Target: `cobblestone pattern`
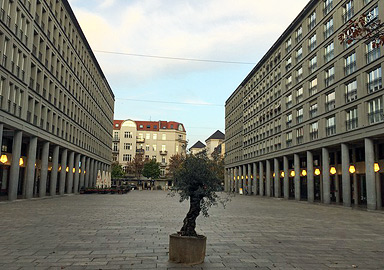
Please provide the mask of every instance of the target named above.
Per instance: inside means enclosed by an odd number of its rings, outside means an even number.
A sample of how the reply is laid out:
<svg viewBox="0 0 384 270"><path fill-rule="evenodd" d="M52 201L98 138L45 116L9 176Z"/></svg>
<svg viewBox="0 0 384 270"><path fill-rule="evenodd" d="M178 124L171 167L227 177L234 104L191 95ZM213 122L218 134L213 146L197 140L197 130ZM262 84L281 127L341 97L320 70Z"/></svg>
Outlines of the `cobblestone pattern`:
<svg viewBox="0 0 384 270"><path fill-rule="evenodd" d="M384 269L384 214L377 212L371 212L267 198L239 196L234 197L225 209L218 207L211 208L210 218L198 217L197 231L207 236L207 256L204 264L192 267L168 263L168 236L179 229L188 208L188 203L179 204L177 197L168 197L165 191L133 191L125 195L83 195L0 203L0 269L8 270L19 269L189 269L312 269Z"/></svg>

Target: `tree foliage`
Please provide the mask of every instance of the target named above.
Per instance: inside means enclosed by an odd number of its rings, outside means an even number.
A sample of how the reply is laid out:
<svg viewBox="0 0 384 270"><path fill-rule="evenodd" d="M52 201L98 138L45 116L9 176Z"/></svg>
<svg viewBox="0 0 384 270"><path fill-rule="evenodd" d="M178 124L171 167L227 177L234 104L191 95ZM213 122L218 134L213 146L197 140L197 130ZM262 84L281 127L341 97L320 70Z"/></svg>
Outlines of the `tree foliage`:
<svg viewBox="0 0 384 270"><path fill-rule="evenodd" d="M176 171L181 167L182 163L185 159L185 156L180 154L176 154L172 156L171 156L169 160L169 163L167 176L171 178L174 176Z"/></svg>
<svg viewBox="0 0 384 270"><path fill-rule="evenodd" d="M143 176L151 179L155 179L160 177L160 164L153 159L144 163L142 172Z"/></svg>
<svg viewBox="0 0 384 270"><path fill-rule="evenodd" d="M117 163L112 163L111 168L111 177L114 178L120 178L124 177L125 173L121 165Z"/></svg>
<svg viewBox="0 0 384 270"><path fill-rule="evenodd" d="M188 236L198 236L195 230L196 226L196 219L201 211L204 216L208 217L208 211L211 206L216 205L219 201L224 204L226 200L220 199L216 192L221 189L221 181L215 168L215 162L209 160L206 154L200 154L197 156L191 155L187 155L182 162L180 167L176 170L173 176L175 190L180 196L180 202L186 200L190 200L190 208L183 222L183 226L178 234Z"/></svg>
<svg viewBox="0 0 384 270"><path fill-rule="evenodd" d="M347 42L345 43L350 44L355 41L363 40L372 41L373 47L378 47L384 45L384 25L377 17L377 16L371 13L364 13L357 19L352 20L348 21L347 25L339 35L338 38L341 43Z"/></svg>

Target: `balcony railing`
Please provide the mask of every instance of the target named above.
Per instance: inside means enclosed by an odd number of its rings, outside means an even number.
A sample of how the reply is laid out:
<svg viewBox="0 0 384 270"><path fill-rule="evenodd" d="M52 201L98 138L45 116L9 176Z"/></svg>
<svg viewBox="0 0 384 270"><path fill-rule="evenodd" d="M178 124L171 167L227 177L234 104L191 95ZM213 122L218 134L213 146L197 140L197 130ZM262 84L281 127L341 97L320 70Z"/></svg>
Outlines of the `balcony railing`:
<svg viewBox="0 0 384 270"><path fill-rule="evenodd" d="M335 109L335 100L331 100L327 102L326 103L326 110L327 112L332 110Z"/></svg>
<svg viewBox="0 0 384 270"><path fill-rule="evenodd" d="M346 121L346 127L347 131L350 130L354 129L358 127L358 119L356 118L352 118L354 119L350 119Z"/></svg>
<svg viewBox="0 0 384 270"><path fill-rule="evenodd" d="M326 54L324 56L324 61L327 62L333 59L334 57L334 51L332 51L334 50L330 51Z"/></svg>
<svg viewBox="0 0 384 270"><path fill-rule="evenodd" d="M367 64L368 64L372 62L380 57L380 48L375 48L370 51L366 53Z"/></svg>
<svg viewBox="0 0 384 270"><path fill-rule="evenodd" d="M310 118L313 118L317 116L317 110L318 112L317 108L315 109L313 109L309 111L309 114Z"/></svg>
<svg viewBox="0 0 384 270"><path fill-rule="evenodd" d="M369 82L368 81L367 87L368 85L368 92L371 93L376 91L382 88L382 78L380 77L378 78L377 78Z"/></svg>
<svg viewBox="0 0 384 270"><path fill-rule="evenodd" d="M383 109L381 109L368 113L368 115L369 123L371 124L375 123L382 122L384 119Z"/></svg>
<svg viewBox="0 0 384 270"><path fill-rule="evenodd" d="M304 139L303 140L303 136L300 136L296 138L297 144L299 144L303 143Z"/></svg>
<svg viewBox="0 0 384 270"><path fill-rule="evenodd" d="M292 140L290 139L291 140L286 140L286 147L291 147L292 145Z"/></svg>
<svg viewBox="0 0 384 270"><path fill-rule="evenodd" d="M160 155L167 155L168 151L164 150L162 150L161 152L160 150Z"/></svg>
<svg viewBox="0 0 384 270"><path fill-rule="evenodd" d="M353 101L357 99L357 89L353 89L349 91L345 94L346 103L352 102Z"/></svg>
<svg viewBox="0 0 384 270"><path fill-rule="evenodd" d="M140 143L144 143L145 141L145 139L140 137L136 137L136 142Z"/></svg>
<svg viewBox="0 0 384 270"><path fill-rule="evenodd" d="M324 39L326 39L331 36L334 32L334 29L332 25L331 27L327 28L324 32Z"/></svg>
<svg viewBox="0 0 384 270"><path fill-rule="evenodd" d="M348 75L356 71L356 62L353 62L345 66L344 71L345 71L345 75Z"/></svg>
<svg viewBox="0 0 384 270"><path fill-rule="evenodd" d="M314 140L318 139L318 131L314 131L310 132L310 140Z"/></svg>
<svg viewBox="0 0 384 270"><path fill-rule="evenodd" d="M326 127L326 135L328 136L336 134L336 126L334 125L332 126L330 126Z"/></svg>
<svg viewBox="0 0 384 270"><path fill-rule="evenodd" d="M139 148L141 149L136 149L136 153L138 153L141 154L139 153L143 154L144 153L144 149L143 149Z"/></svg>
<svg viewBox="0 0 384 270"><path fill-rule="evenodd" d="M113 137L113 142L118 142L119 141L119 137Z"/></svg>
<svg viewBox="0 0 384 270"><path fill-rule="evenodd" d="M296 119L297 124L301 123L302 121L303 123L303 115L299 115L301 116L297 116Z"/></svg>
<svg viewBox="0 0 384 270"><path fill-rule="evenodd" d="M331 75L327 78L325 80L325 86L327 87L331 85L334 81L334 77L335 77L333 73L332 75Z"/></svg>

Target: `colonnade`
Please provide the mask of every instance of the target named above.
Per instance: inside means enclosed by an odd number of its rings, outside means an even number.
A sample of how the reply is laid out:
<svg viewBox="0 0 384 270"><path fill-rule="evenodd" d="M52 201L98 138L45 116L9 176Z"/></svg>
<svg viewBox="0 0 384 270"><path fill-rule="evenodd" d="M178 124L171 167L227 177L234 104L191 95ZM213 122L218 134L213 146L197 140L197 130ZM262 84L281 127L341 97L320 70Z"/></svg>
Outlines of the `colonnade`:
<svg viewBox="0 0 384 270"><path fill-rule="evenodd" d="M255 195L300 200L305 200L311 203L317 201L325 204L340 203L347 207L359 205L365 206L369 209L379 209L383 206L384 188L384 160L379 158L378 146L371 138L366 138L362 141L350 144L344 143L330 147L324 147L303 152L293 153L281 156L249 162L234 166L226 166L225 179L225 187L226 191L249 195Z"/></svg>
<svg viewBox="0 0 384 270"><path fill-rule="evenodd" d="M110 172L110 165L95 158L72 150L68 147L57 145L51 142L40 139L36 136L28 135L19 130L11 131L6 131L14 133L7 136L8 144L3 141L3 124L0 124L0 143L3 147L0 159L0 191L3 199L7 199L11 201L21 198L28 199L34 197L41 197L68 194L78 194L81 188L94 187L99 173Z"/></svg>

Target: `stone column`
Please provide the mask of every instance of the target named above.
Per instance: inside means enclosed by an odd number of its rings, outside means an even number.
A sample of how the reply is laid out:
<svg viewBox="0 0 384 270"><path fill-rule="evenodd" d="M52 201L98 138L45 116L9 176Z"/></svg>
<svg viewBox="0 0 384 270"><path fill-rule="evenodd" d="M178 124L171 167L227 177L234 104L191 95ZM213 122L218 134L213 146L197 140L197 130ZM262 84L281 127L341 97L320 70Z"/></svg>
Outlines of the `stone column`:
<svg viewBox="0 0 384 270"><path fill-rule="evenodd" d="M85 176L84 172L86 172L86 157L83 155L81 158L81 171L79 183L79 191L83 186L84 188L84 182Z"/></svg>
<svg viewBox="0 0 384 270"><path fill-rule="evenodd" d="M239 178L238 167L235 167L234 170L234 177L235 175L234 185L235 193L238 193L238 186Z"/></svg>
<svg viewBox="0 0 384 270"><path fill-rule="evenodd" d="M73 171L74 165L74 152L71 151L69 155L68 164L69 170L67 175L68 177L66 184L66 193L71 194L69 193L73 193L73 179L74 175Z"/></svg>
<svg viewBox="0 0 384 270"><path fill-rule="evenodd" d="M339 203L340 201L340 192L339 179L338 170L335 175L335 193L336 203ZM337 171L338 166L337 161L338 157L337 156L337 152L334 153L335 167Z"/></svg>
<svg viewBox="0 0 384 270"><path fill-rule="evenodd" d="M298 154L294 154L294 170L295 174L294 179L295 197L296 200L300 200L301 198L300 173L300 159Z"/></svg>
<svg viewBox="0 0 384 270"><path fill-rule="evenodd" d="M246 166L248 166L247 170L248 174L248 188L247 186L248 194L246 195L251 195L252 193L252 178L251 165L250 163Z"/></svg>
<svg viewBox="0 0 384 270"><path fill-rule="evenodd" d="M271 167L270 160L266 160L266 195L267 197L271 197Z"/></svg>
<svg viewBox="0 0 384 270"><path fill-rule="evenodd" d="M67 164L67 154L68 150L67 149L63 149L61 156L61 160L60 165L61 165L60 178L59 189L59 193L60 195L64 195L66 179L66 174L67 174L66 170Z"/></svg>
<svg viewBox="0 0 384 270"><path fill-rule="evenodd" d="M39 187L39 197L44 197L46 196L47 182L48 168L49 148L50 143L48 142L44 142L43 144L41 160L41 171Z"/></svg>
<svg viewBox="0 0 384 270"><path fill-rule="evenodd" d="M253 165L253 187L254 195L257 195L257 191L258 187L257 184L257 169L256 162L254 162Z"/></svg>
<svg viewBox="0 0 384 270"><path fill-rule="evenodd" d="M353 175L353 182L354 192L353 191L354 206L359 205L359 201L358 186L357 176L356 171ZM352 148L352 161L354 165L355 167L356 165L356 149L354 148Z"/></svg>
<svg viewBox="0 0 384 270"><path fill-rule="evenodd" d="M276 157L274 160L274 171L275 175L274 180L275 197L278 198L281 196L281 191L280 178L280 174L279 161Z"/></svg>
<svg viewBox="0 0 384 270"><path fill-rule="evenodd" d="M341 144L341 154L342 182L343 203L344 206L349 207L351 206L351 190L350 177L349 168L350 164L349 155L349 149L348 145L344 144Z"/></svg>
<svg viewBox="0 0 384 270"><path fill-rule="evenodd" d="M90 174L91 170L91 160L88 156L86 159L86 172L85 176L84 187L87 188L89 187Z"/></svg>
<svg viewBox="0 0 384 270"><path fill-rule="evenodd" d="M247 178L247 165L243 165L242 172L243 170L243 178L242 182L243 194L246 195L246 192L245 191L247 187L246 182L247 184L246 176Z"/></svg>
<svg viewBox="0 0 384 270"><path fill-rule="evenodd" d="M54 146L53 150L52 163L51 177L50 190L50 196L52 196L56 195L57 179L59 164L58 166L59 158L59 146Z"/></svg>
<svg viewBox="0 0 384 270"><path fill-rule="evenodd" d="M264 177L264 165L262 161L260 161L259 164L259 192L260 192L259 194L260 196L264 196L264 182L263 184L264 180L263 181Z"/></svg>
<svg viewBox="0 0 384 270"><path fill-rule="evenodd" d="M376 189L376 184L374 168L374 149L373 140L368 138L364 138L365 146L365 161L366 179L367 201L367 208L371 210L375 210L377 208Z"/></svg>
<svg viewBox="0 0 384 270"><path fill-rule="evenodd" d="M2 149L2 145L3 131L3 126L4 126L1 122L0 125L0 157L1 155Z"/></svg>
<svg viewBox="0 0 384 270"><path fill-rule="evenodd" d="M75 163L74 168L75 166L74 183L73 192L76 194L80 193L79 192L79 181L80 175L79 171L80 167L79 168L80 158L80 154L77 153L75 157Z"/></svg>
<svg viewBox="0 0 384 270"><path fill-rule="evenodd" d="M90 169L89 174L90 172L89 178L88 187L94 187L93 184L93 179L95 175L95 160L93 159L91 159L90 164Z"/></svg>
<svg viewBox="0 0 384 270"><path fill-rule="evenodd" d="M288 159L285 155L283 158L284 176L283 184L284 186L284 197L285 199L289 199L289 172L288 163Z"/></svg>
<svg viewBox="0 0 384 270"><path fill-rule="evenodd" d="M313 156L312 152L308 151L307 152L307 186L308 202L313 203L314 201L314 175L313 160Z"/></svg>
<svg viewBox="0 0 384 270"><path fill-rule="evenodd" d="M13 143L12 150L12 158L10 170L10 174L8 192L8 200L12 201L17 199L17 195L19 178L19 170L20 172L19 162L21 155L22 135L22 131L14 131Z"/></svg>
<svg viewBox="0 0 384 270"><path fill-rule="evenodd" d="M323 196L323 202L326 204L330 204L330 173L329 156L329 152L327 148L322 148L322 168Z"/></svg>
<svg viewBox="0 0 384 270"><path fill-rule="evenodd" d="M240 192L240 188L243 188L243 174L242 165L240 165L239 168L239 194ZM244 190L243 191L244 193Z"/></svg>
<svg viewBox="0 0 384 270"><path fill-rule="evenodd" d="M35 176L35 169L36 169L35 165L36 161L37 141L37 137L31 137L29 142L28 149L28 158L26 166L25 185L25 199L29 199L33 197L33 191Z"/></svg>
<svg viewBox="0 0 384 270"><path fill-rule="evenodd" d="M378 173L375 173L376 186L377 204L377 209L381 209L382 207L382 198L381 189L382 191L380 176L380 172L376 172ZM379 161L379 157L378 152L379 154L379 149L378 144L375 144L375 149L374 147L375 155L375 160L378 161Z"/></svg>

